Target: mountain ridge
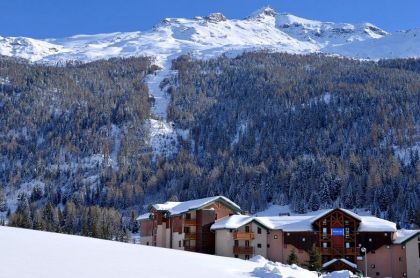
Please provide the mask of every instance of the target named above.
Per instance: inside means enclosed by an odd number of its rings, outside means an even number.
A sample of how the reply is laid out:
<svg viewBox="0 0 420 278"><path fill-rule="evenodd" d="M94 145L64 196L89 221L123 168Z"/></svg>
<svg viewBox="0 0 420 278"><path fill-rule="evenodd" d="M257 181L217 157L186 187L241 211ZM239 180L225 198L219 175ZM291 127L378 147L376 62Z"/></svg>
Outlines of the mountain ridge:
<svg viewBox="0 0 420 278"><path fill-rule="evenodd" d="M78 60L86 62L114 57L143 56L151 56L156 57L156 63L162 65L167 57L175 58L182 54L190 53L199 58L205 58L217 56L225 52L239 52L258 49L267 49L278 52L286 52L303 54L312 53L319 53L333 54L355 58L397 58L420 57L420 50L406 52L404 47L397 43L391 43L384 46L393 50L377 53L376 49L382 47L390 41L398 41L405 45L411 45L410 50L420 43L420 38L416 36L404 35L400 33L389 33L370 23L361 23L357 24L326 22L302 18L288 13L280 13L269 7L263 7L243 19L229 19L220 13L212 13L206 16L197 16L191 19L183 18L165 18L151 29L146 31L122 32L107 33L88 35L75 35L63 38L36 39L24 37L0 37L0 55L24 58L33 62L54 63L59 61ZM365 44L359 44L363 41L369 41L367 50ZM389 52L395 53L389 56Z"/></svg>

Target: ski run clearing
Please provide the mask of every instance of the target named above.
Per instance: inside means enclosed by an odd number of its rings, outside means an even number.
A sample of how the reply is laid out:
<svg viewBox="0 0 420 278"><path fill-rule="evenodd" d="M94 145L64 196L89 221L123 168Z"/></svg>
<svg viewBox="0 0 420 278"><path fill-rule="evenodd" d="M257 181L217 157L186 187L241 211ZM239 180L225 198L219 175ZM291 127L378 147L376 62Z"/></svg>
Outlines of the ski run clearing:
<svg viewBox="0 0 420 278"><path fill-rule="evenodd" d="M116 242L83 237L0 226L0 262L1 267L0 278L74 278L93 277L110 278L151 277L155 278L164 277L199 277L203 278L210 277L228 278L233 277L258 277L317 278L317 274L301 268L295 265L291 266L270 262L262 257L257 256L248 261L243 260L169 249ZM330 278L344 277L342 271L325 276Z"/></svg>

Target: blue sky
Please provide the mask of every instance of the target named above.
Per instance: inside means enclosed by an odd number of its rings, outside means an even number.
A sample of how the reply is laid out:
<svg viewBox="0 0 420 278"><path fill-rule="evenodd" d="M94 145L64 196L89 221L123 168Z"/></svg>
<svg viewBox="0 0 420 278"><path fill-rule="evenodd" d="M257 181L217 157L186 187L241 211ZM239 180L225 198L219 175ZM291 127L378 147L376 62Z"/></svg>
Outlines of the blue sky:
<svg viewBox="0 0 420 278"><path fill-rule="evenodd" d="M206 15L212 12L221 12L230 18L243 18L262 6L270 5L280 12L289 12L302 17L327 21L346 22L370 22L388 31L392 31L416 27L420 27L420 0L270 0L146 0L27 0L0 0L0 36L28 36L37 38L62 37L77 34L90 34L106 32L147 30L165 17L192 17L196 15Z"/></svg>

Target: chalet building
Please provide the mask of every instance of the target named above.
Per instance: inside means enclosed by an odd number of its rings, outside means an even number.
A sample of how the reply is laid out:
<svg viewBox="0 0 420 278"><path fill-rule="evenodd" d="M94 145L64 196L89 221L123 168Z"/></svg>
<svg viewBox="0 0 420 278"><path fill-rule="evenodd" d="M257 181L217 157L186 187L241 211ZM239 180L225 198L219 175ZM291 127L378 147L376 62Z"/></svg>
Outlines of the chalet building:
<svg viewBox="0 0 420 278"><path fill-rule="evenodd" d="M366 264L368 277L420 277L420 230L397 230L395 223L372 216L362 216L345 209L337 208L305 215L259 217L242 215L239 206L226 198L220 196L185 202L171 202L153 205L148 213L139 217L141 236L141 244L172 248L246 259L259 254L270 260L285 263L292 252L296 253L299 264L305 265L309 259L309 251L314 245L321 255L325 272L346 269L356 272L365 272ZM366 248L366 254L362 252Z"/></svg>
<svg viewBox="0 0 420 278"><path fill-rule="evenodd" d="M213 197L183 202L167 202L163 204L156 204L151 206L148 213L142 215L137 218L140 223L140 244L191 251L211 254L215 254L215 234L210 229L211 225L217 220L235 214L241 213L240 207L230 200L222 196Z"/></svg>

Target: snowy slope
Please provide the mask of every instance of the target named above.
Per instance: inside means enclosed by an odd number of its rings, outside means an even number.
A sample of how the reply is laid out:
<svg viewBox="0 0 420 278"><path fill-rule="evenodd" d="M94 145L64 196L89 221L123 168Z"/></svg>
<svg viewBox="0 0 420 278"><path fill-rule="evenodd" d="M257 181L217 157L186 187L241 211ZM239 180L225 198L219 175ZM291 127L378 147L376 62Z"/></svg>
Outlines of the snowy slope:
<svg viewBox="0 0 420 278"><path fill-rule="evenodd" d="M1 267L0 278L57 278L91 277L112 278L119 277L124 278L137 277L152 278L166 277L202 277L286 277L313 278L317 277L316 273L305 270L296 266L290 266L269 262L261 257L257 257L252 261L246 261L238 259L221 257L154 247L135 245L82 237L5 227L0 227L0 244L1 248L0 257Z"/></svg>
<svg viewBox="0 0 420 278"><path fill-rule="evenodd" d="M352 44L343 45L336 47L326 48L325 51L334 53L345 56L349 56L357 58L368 59L380 59L384 57L391 58L409 57L418 58L420 57L420 28L410 30L397 32L396 32L391 35L380 38L382 39L359 41Z"/></svg>

